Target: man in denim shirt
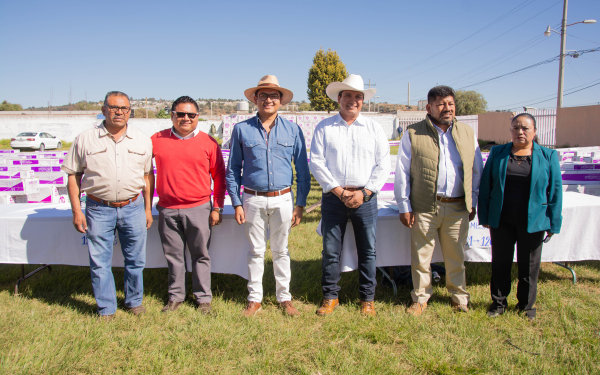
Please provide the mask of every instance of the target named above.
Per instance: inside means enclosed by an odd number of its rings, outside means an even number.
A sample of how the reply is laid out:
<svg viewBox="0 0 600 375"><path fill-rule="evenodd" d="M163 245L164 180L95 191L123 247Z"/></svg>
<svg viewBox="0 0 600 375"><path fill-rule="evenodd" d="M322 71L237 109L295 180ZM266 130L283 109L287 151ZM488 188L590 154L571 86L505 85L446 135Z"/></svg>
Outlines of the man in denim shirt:
<svg viewBox="0 0 600 375"><path fill-rule="evenodd" d="M300 223L310 186L310 180L305 142L302 131L298 125L278 116L277 112L281 105L289 103L294 95L290 90L280 87L277 78L272 75L263 76L257 86L245 90L244 95L258 107L258 115L235 125L233 130L230 145L230 154L226 176L227 188L232 204L235 208L235 218L238 224L244 224L244 229L251 246L249 257L248 303L243 314L248 317L253 316L260 311L263 294L262 281L264 269L264 254L269 233L276 284L276 298L285 314L292 316L298 315L298 310L292 306L289 288L291 275L289 254L287 246L290 229ZM293 181L292 160L295 164L297 185L296 204L294 208L291 187ZM243 200L240 199L240 185L244 185Z"/></svg>

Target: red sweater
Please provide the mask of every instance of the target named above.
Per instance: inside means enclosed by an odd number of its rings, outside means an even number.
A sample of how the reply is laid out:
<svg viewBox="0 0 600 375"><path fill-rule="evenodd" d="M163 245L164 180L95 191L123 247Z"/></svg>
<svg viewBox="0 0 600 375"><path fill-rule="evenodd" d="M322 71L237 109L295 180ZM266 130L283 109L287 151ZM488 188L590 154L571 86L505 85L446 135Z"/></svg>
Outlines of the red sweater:
<svg viewBox="0 0 600 375"><path fill-rule="evenodd" d="M153 146L153 156L156 162L157 174L156 182L159 199L158 205L165 208L179 209L193 207L209 202L211 194L211 176L214 183L214 196L213 207L223 207L225 192L225 166L219 145L214 139L205 133L199 132L194 138L183 140L172 134L170 128L156 133L151 137Z"/></svg>

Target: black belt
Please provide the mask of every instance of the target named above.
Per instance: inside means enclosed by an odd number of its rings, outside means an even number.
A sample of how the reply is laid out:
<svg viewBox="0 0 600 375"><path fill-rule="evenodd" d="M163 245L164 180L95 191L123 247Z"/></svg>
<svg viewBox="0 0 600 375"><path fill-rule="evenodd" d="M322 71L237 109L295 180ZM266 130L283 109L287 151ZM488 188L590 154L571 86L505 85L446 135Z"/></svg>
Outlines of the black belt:
<svg viewBox="0 0 600 375"><path fill-rule="evenodd" d="M441 202L445 203L458 202L464 201L465 197L466 196L456 197L457 198L450 197L436 196L436 199Z"/></svg>

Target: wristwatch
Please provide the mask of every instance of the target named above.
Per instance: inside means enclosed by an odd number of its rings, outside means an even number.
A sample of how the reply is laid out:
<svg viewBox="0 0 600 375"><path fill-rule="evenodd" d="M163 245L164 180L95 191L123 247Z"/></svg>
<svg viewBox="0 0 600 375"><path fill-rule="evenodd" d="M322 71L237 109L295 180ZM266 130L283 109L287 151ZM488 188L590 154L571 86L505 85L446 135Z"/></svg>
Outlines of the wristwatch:
<svg viewBox="0 0 600 375"><path fill-rule="evenodd" d="M223 212L223 208L215 207L211 210L216 211L218 211L221 215Z"/></svg>
<svg viewBox="0 0 600 375"><path fill-rule="evenodd" d="M364 188L361 190L363 194L363 198L364 202L369 202L373 195L374 194L368 195L365 189Z"/></svg>

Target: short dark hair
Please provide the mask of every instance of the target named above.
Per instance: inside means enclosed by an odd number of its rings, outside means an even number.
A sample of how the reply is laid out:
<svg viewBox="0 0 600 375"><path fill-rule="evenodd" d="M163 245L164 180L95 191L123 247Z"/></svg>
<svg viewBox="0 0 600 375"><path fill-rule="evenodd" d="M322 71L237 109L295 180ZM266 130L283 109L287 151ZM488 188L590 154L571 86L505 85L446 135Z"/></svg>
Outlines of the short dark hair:
<svg viewBox="0 0 600 375"><path fill-rule="evenodd" d="M511 121L511 124L515 122L519 117L525 117L530 119L531 120L532 120L534 126L534 130L537 130L536 124L536 120L534 116L529 113L524 112L524 113L517 114L516 117L515 115Z"/></svg>
<svg viewBox="0 0 600 375"><path fill-rule="evenodd" d="M189 103L194 104L195 107L197 112L199 112L199 106L197 102L192 98L188 96L182 96L178 98L172 103L171 112L175 111L175 109L178 104L185 103Z"/></svg>
<svg viewBox="0 0 600 375"><path fill-rule="evenodd" d="M429 90L427 97L428 103L430 103L439 97L444 98L450 96L454 98L455 98L455 93L453 89L451 87L443 85L439 85L441 86L436 86Z"/></svg>
<svg viewBox="0 0 600 375"><path fill-rule="evenodd" d="M112 96L122 96L127 98L128 102L131 102L129 96L123 92L119 91L109 91L105 96L105 97L103 105L106 106L107 106L107 99Z"/></svg>

